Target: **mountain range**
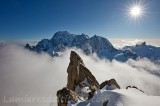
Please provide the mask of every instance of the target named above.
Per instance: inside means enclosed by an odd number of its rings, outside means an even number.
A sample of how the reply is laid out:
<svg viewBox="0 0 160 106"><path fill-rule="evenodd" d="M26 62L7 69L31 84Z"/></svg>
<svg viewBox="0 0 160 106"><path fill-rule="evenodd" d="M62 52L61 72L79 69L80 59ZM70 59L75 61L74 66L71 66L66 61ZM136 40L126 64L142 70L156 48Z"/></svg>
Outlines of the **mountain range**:
<svg viewBox="0 0 160 106"><path fill-rule="evenodd" d="M135 60L141 58L147 58L151 60L152 61L160 63L160 47L156 47L151 45L147 45L146 42L143 42L139 44L132 46L126 46L121 49L117 49L111 44L109 40L103 37L96 35L95 35L91 37L83 33L79 35L68 33L70 32L64 31L59 31L55 33L51 39L43 39L37 43L38 44L34 46L30 46L29 44L24 45L26 46L24 47L32 51L34 51L40 53L45 52L52 56L59 56L59 52L61 52L67 49L68 48L77 48L83 50L84 53L88 55L95 53L98 57L103 58L105 58L111 61L111 60L115 59L122 62L126 61L131 58Z"/></svg>

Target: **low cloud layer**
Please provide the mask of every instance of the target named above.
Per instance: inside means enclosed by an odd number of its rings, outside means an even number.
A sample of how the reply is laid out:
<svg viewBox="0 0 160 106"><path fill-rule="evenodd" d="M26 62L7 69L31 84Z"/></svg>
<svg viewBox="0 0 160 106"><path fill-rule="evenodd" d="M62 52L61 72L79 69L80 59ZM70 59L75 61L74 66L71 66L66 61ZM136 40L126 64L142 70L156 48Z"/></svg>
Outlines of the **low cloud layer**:
<svg viewBox="0 0 160 106"><path fill-rule="evenodd" d="M67 74L66 70L69 63L70 49L62 53L62 56L54 58L52 58L46 54L37 54L21 47L13 44L8 44L10 45L6 45L0 49L0 106L12 106L8 103L4 103L4 99L8 100L11 97L22 97L26 98L31 97L39 97L54 98L53 104L57 105L56 102L56 91L67 85ZM146 59L141 60L137 61L130 60L125 63L118 62L114 60L110 62L106 60L100 59L95 55L89 56L84 55L80 50L75 50L83 59L86 66L95 76L100 83L111 78L115 78L121 87L124 88L129 85L136 86L140 89L142 89L146 94L151 95L160 95L160 77L157 75L160 71L160 67L156 65L150 61ZM12 103L13 106L17 106L17 104L20 106L48 106L52 103L48 102L41 103L37 102L26 103L22 102L17 103Z"/></svg>
<svg viewBox="0 0 160 106"><path fill-rule="evenodd" d="M152 45L158 47L160 47L160 39L142 39L144 40L138 39L124 39L126 40L122 39L110 39L111 43L113 44L115 48L120 49L121 49L126 46L135 46L137 44L141 44L142 42L146 42L147 45Z"/></svg>

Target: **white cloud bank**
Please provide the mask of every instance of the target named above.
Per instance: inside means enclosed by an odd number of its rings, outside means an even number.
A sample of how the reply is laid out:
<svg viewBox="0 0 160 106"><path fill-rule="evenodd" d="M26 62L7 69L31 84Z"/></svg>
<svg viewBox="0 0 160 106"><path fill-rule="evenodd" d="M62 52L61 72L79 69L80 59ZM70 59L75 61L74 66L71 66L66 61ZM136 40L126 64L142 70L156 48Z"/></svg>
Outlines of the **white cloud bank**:
<svg viewBox="0 0 160 106"><path fill-rule="evenodd" d="M139 44L143 42L146 42L147 45L152 45L158 47L160 47L160 39L142 39L144 40L140 39L109 39L115 48L120 49L121 49L126 46L136 46L134 45Z"/></svg>
<svg viewBox="0 0 160 106"><path fill-rule="evenodd" d="M7 101L11 97L23 97L23 99L31 97L32 98L44 97L49 98L54 97L54 102L56 106L56 91L67 85L67 74L66 70L69 63L70 50L65 51L61 57L52 58L46 54L37 54L24 49L24 48L14 45L9 44L5 46L0 49L0 106L17 106L17 103L4 103L4 99ZM75 51L83 58L84 62L87 67L95 76L100 83L111 78L115 78L121 87L124 88L129 85L133 86L137 86L138 88L143 90L146 94L151 95L156 95L160 96L160 78L157 74L160 70L159 66L156 65L148 60L144 60L136 61L131 60L125 63L121 63L116 61L109 62L105 60L100 59L94 55L92 56L87 56L83 54L79 49ZM35 102L18 102L18 106L49 106L51 102L46 102L42 103L43 101L40 102L36 99ZM155 75L150 71L154 70ZM147 63L149 65L147 68Z"/></svg>

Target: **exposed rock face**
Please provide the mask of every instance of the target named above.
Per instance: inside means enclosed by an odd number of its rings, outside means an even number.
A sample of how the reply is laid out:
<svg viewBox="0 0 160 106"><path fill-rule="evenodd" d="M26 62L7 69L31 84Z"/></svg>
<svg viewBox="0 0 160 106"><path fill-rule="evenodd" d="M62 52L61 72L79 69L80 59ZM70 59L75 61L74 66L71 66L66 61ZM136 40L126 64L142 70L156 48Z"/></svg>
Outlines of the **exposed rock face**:
<svg viewBox="0 0 160 106"><path fill-rule="evenodd" d="M108 102L108 99L107 101L103 103L103 106L107 106Z"/></svg>
<svg viewBox="0 0 160 106"><path fill-rule="evenodd" d="M79 97L76 93L70 90L65 87L64 88L58 91L57 92L57 102L58 104L56 105L61 106L67 106L67 102L72 99L72 100L77 101L78 101L78 97Z"/></svg>
<svg viewBox="0 0 160 106"><path fill-rule="evenodd" d="M120 89L120 87L117 83L115 79L113 79L103 82L100 86L99 84L95 77L92 74L86 67L83 61L79 55L76 52L72 51L71 52L70 57L70 61L69 65L67 69L68 77L67 86L62 89L58 91L57 92L57 100L58 106L67 106L68 102L68 101L73 102L73 103L78 101L79 100L85 100L90 99L97 93L93 93L96 91L105 86L115 87L119 89ZM108 101L107 101L102 105L107 106Z"/></svg>
<svg viewBox="0 0 160 106"><path fill-rule="evenodd" d="M141 46L145 46L146 44L146 42L142 42L138 44L136 44L136 47Z"/></svg>
<svg viewBox="0 0 160 106"><path fill-rule="evenodd" d="M107 80L101 83L100 85L100 89L104 88L106 85L106 89L116 89L116 88L120 89L120 86L118 84L115 79L109 79L111 80Z"/></svg>
<svg viewBox="0 0 160 106"><path fill-rule="evenodd" d="M95 92L98 88L99 90L99 84L95 77L92 74L85 66L82 59L81 58L76 52L72 51L71 50L70 58L70 62L67 71L68 75L68 79L67 86L61 90L57 91L57 98L58 106L67 106L67 103L69 100L78 101L78 99L91 99L94 94L94 90Z"/></svg>
<svg viewBox="0 0 160 106"><path fill-rule="evenodd" d="M144 91L140 89L135 86L127 86L126 89L131 88L137 89L138 90L144 93Z"/></svg>
<svg viewBox="0 0 160 106"><path fill-rule="evenodd" d="M71 51L70 58L70 62L67 70L68 76L67 88L73 91L76 91L76 87L78 87L79 85L80 88L85 87L89 87L90 90L93 91L91 90L95 90L99 89L99 84L95 77L92 74L85 66L82 59L81 58L78 54L73 51Z"/></svg>
<svg viewBox="0 0 160 106"><path fill-rule="evenodd" d="M26 49L31 50L32 49L30 45L27 43L25 46Z"/></svg>

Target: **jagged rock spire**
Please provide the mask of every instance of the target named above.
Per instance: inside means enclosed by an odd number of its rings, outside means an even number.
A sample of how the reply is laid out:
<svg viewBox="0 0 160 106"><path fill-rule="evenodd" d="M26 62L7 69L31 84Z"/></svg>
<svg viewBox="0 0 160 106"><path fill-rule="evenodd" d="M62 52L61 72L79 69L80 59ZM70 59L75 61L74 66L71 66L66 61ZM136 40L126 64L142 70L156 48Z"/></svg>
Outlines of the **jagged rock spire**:
<svg viewBox="0 0 160 106"><path fill-rule="evenodd" d="M98 90L99 90L105 86L109 86L116 85L114 86L120 89L120 87L117 83L115 79L111 79L111 80L103 82L100 86L99 84L95 77L92 74L89 69L87 69L82 59L76 52L72 51L71 52L70 57L70 61L69 65L67 69L68 77L67 86L62 89L58 91L57 92L57 105L60 106L67 106L68 101L72 101L77 102L79 100L84 100L91 99L94 95L95 94L94 92ZM103 104L107 104L109 102L107 101Z"/></svg>
<svg viewBox="0 0 160 106"><path fill-rule="evenodd" d="M75 91L75 88L78 86L83 87L84 82L82 81L85 81L86 79L85 85L87 85L87 86L91 88L89 89L93 89L95 90L99 88L99 84L95 77L92 74L85 66L82 59L81 58L76 52L72 51L71 50L70 58L70 62L67 70L68 76L67 88L71 90ZM83 84L81 83L83 82Z"/></svg>
<svg viewBox="0 0 160 106"><path fill-rule="evenodd" d="M72 100L76 101L81 98L86 99L91 99L89 98L93 97L94 93L98 88L99 90L99 84L95 77L92 74L85 66L82 59L81 58L76 52L72 51L71 50L70 58L70 62L68 68L67 67L68 79L67 86L64 88L58 91L57 92L57 100L58 106L67 106L67 101ZM83 88L87 89L89 90L85 92L81 90L83 89Z"/></svg>

